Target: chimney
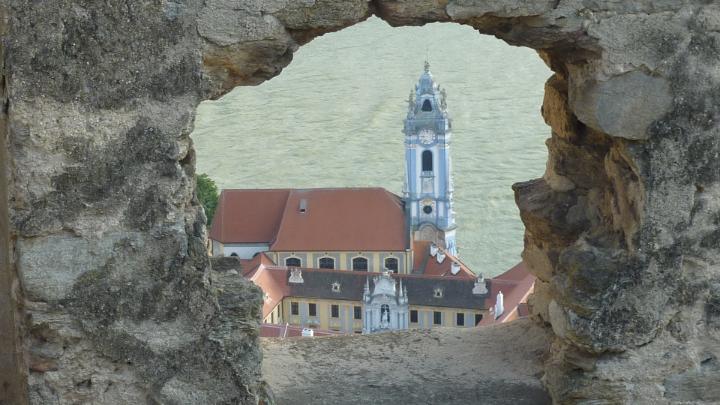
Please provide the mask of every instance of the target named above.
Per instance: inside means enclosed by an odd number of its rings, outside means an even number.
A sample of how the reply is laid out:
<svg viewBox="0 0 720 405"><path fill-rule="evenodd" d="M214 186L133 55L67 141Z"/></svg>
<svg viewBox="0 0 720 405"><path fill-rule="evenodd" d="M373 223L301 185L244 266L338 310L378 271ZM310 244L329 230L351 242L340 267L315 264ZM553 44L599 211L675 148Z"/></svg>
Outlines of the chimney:
<svg viewBox="0 0 720 405"><path fill-rule="evenodd" d="M494 318L496 319L500 317L503 313L504 312L503 299L503 295L501 291L499 291L496 298L495 313Z"/></svg>
<svg viewBox="0 0 720 405"><path fill-rule="evenodd" d="M440 264L444 261L446 256L444 252L442 251L438 251L437 256L436 254L436 259L439 264Z"/></svg>
<svg viewBox="0 0 720 405"><path fill-rule="evenodd" d="M307 213L308 203L307 199L301 199L299 203L299 209L300 213Z"/></svg>

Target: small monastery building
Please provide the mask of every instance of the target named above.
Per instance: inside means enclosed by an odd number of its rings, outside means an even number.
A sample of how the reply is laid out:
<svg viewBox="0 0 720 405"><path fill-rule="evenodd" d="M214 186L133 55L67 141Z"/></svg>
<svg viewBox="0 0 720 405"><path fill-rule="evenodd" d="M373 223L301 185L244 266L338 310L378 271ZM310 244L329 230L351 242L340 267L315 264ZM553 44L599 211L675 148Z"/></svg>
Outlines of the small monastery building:
<svg viewBox="0 0 720 405"><path fill-rule="evenodd" d="M343 333L370 333L393 330L442 326L467 327L510 320L526 314L525 301L533 288L534 280L521 263L500 276L489 281L471 271L458 257L450 154L451 128L444 92L434 81L427 65L410 97L407 116L404 121L405 147L405 178L402 198L382 188L267 189L222 190L209 235L212 256L235 256L240 260L242 273L265 291L264 322Z"/></svg>

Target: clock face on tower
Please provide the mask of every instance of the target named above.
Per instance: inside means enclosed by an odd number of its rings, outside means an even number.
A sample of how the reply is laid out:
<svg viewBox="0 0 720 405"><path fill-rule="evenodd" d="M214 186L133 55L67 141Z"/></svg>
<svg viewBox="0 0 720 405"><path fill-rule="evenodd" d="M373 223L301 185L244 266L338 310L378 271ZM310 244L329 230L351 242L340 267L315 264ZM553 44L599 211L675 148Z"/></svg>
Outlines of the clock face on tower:
<svg viewBox="0 0 720 405"><path fill-rule="evenodd" d="M426 145L431 144L435 141L436 136L434 132L430 130L426 129L423 130L418 133L419 140L421 143Z"/></svg>
<svg viewBox="0 0 720 405"><path fill-rule="evenodd" d="M421 203L423 213L428 215L432 213L435 207L435 203L436 202L431 199L425 199L420 202L420 205Z"/></svg>

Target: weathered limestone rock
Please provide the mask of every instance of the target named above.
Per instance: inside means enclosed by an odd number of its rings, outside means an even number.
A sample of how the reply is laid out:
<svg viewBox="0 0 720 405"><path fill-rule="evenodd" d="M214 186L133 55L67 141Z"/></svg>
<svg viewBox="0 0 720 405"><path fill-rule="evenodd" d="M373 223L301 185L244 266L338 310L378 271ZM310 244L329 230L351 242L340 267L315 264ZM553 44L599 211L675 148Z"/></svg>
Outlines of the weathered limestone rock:
<svg viewBox="0 0 720 405"><path fill-rule="evenodd" d="M421 404L549 404L550 399L538 377L542 371L542 358L548 350L547 330L526 319L515 322L491 326L480 330L448 328L357 336L275 339L262 339L264 357L263 372L273 390L278 404L361 404L376 403Z"/></svg>
<svg viewBox="0 0 720 405"><path fill-rule="evenodd" d="M249 284L233 286L233 293L221 292L211 276L205 245L205 219L194 196L194 154L189 136L202 85L196 6L165 2L106 3L67 1L34 4L13 0L0 6L8 16L9 36L5 38L8 115L6 129L9 142L10 221L17 266L22 277L29 320L29 395L32 403L59 404L85 402L108 403L256 403L266 396L259 378L260 354L256 340L261 294Z"/></svg>
<svg viewBox="0 0 720 405"><path fill-rule="evenodd" d="M542 116L551 127L547 170L543 178L515 185L516 198L526 229L526 262L541 280L531 306L535 318L554 336L545 360L543 382L557 403L718 402L716 362L720 355L720 89L720 7L708 1L512 0L349 0L335 1L241 0L101 2L66 0L50 2L7 1L0 6L2 50L0 134L5 138L8 222L0 222L3 261L9 269L0 280L3 300L22 285L24 301L8 300L12 308L26 306L28 321L21 326L16 308L0 315L2 325L15 326L15 333L0 335L2 347L29 345L26 357L13 363L30 365L30 396L34 403L113 402L207 403L229 402L256 403L267 396L258 375L260 354L257 344L258 291L227 278L231 271L213 277L205 249L204 217L193 194L194 155L190 137L196 105L204 99L219 97L238 85L255 85L278 74L298 47L316 36L357 23L374 13L395 26L447 20L470 25L514 45L532 47L556 74L547 82ZM13 338L27 329L26 343Z"/></svg>

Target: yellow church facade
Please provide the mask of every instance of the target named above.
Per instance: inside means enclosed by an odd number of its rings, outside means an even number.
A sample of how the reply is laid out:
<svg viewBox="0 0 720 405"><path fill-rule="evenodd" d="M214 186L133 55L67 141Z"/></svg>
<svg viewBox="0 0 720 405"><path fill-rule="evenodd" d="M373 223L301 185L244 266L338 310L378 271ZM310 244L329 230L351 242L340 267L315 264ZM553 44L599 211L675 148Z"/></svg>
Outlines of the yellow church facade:
<svg viewBox="0 0 720 405"><path fill-rule="evenodd" d="M362 301L331 300L299 297L285 297L279 305L264 319L265 323L293 325L332 331L361 334L363 327ZM410 328L425 329L436 327L474 327L487 315L488 310L480 310L410 305ZM308 312L309 318L304 321L301 315L301 308Z"/></svg>

